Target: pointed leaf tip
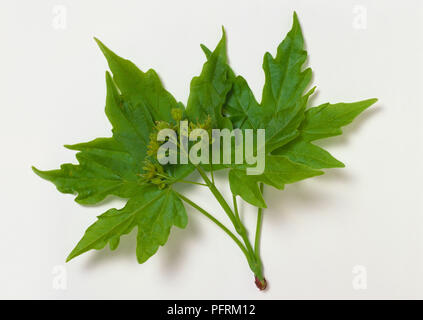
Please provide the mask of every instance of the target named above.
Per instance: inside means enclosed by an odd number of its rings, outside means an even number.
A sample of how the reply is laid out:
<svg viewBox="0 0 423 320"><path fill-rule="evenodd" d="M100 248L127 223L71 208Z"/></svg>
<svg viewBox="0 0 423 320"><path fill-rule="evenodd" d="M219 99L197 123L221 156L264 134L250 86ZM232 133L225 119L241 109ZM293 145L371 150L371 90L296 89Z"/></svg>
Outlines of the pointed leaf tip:
<svg viewBox="0 0 423 320"><path fill-rule="evenodd" d="M67 257L65 261L65 263L67 263L72 260L72 259L76 257L76 255L72 255L72 251Z"/></svg>
<svg viewBox="0 0 423 320"><path fill-rule="evenodd" d="M364 110L370 107L378 101L378 99L376 98L372 98L370 99L362 100L361 102L363 106L363 110ZM358 103L360 103L359 101Z"/></svg>
<svg viewBox="0 0 423 320"><path fill-rule="evenodd" d="M111 82L113 78L112 77L112 76L109 71L106 71L105 73L106 83L110 83L110 80Z"/></svg>
<svg viewBox="0 0 423 320"><path fill-rule="evenodd" d="M93 38L96 42L98 45L103 46L105 45L96 37L93 37Z"/></svg>
<svg viewBox="0 0 423 320"><path fill-rule="evenodd" d="M204 44L200 44L200 46L207 59L212 55L212 51L205 46Z"/></svg>
<svg viewBox="0 0 423 320"><path fill-rule="evenodd" d="M376 104L375 103L379 100L377 98L372 98L368 100L370 105Z"/></svg>
<svg viewBox="0 0 423 320"><path fill-rule="evenodd" d="M299 19L297 14L295 10L293 14L293 25L299 25Z"/></svg>
<svg viewBox="0 0 423 320"><path fill-rule="evenodd" d="M311 88L306 94L306 95L310 95L309 96L315 93L315 92L317 88L317 86L315 86Z"/></svg>
<svg viewBox="0 0 423 320"><path fill-rule="evenodd" d="M74 145L66 144L62 146L65 147L67 149L71 150L75 150L74 147Z"/></svg>
<svg viewBox="0 0 423 320"><path fill-rule="evenodd" d="M218 48L221 45L223 45L225 52L226 55L226 33L224 28L222 25L222 34L221 39L218 44Z"/></svg>
<svg viewBox="0 0 423 320"><path fill-rule="evenodd" d="M109 59L109 57L114 56L116 55L105 45L97 38L95 36L94 39L96 42L98 46L108 61Z"/></svg>
<svg viewBox="0 0 423 320"><path fill-rule="evenodd" d="M84 252L80 252L76 251L76 246L69 254L66 258L66 263L70 261L76 257L82 254Z"/></svg>
<svg viewBox="0 0 423 320"><path fill-rule="evenodd" d="M48 173L45 171L40 170L35 167L36 166L31 166L32 171L41 178L44 179L48 179L46 174Z"/></svg>
<svg viewBox="0 0 423 320"><path fill-rule="evenodd" d="M93 38L96 43L100 48L103 47L104 47L104 45L98 38L94 37Z"/></svg>
<svg viewBox="0 0 423 320"><path fill-rule="evenodd" d="M36 174L39 175L40 171L41 170L38 170L35 166L31 166L32 171Z"/></svg>

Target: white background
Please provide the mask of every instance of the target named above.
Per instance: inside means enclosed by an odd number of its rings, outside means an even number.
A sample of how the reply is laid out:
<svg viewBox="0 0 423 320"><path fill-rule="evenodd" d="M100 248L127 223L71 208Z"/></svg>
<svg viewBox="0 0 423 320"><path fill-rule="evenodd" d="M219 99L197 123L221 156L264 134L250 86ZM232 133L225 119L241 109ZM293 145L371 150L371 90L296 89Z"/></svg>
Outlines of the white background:
<svg viewBox="0 0 423 320"><path fill-rule="evenodd" d="M171 298L273 299L310 298L423 298L422 131L422 13L421 1L276 1L201 1L197 0L159 1L3 1L0 6L1 49L0 53L1 127L0 298L135 298L148 299ZM155 68L167 88L180 101L186 102L191 78L200 72L204 59L199 43L214 47L221 36L221 25L225 26L228 36L228 52L233 68L247 79L259 100L264 77L261 67L264 51L275 52L277 46L291 26L293 10L297 10L303 30L318 92L312 103L350 101L378 97L379 102L347 128L343 136L332 138L321 144L347 165L346 169L331 169L323 176L288 186L284 192L266 188L265 195L270 208L265 211L261 252L270 289L263 293L255 288L252 275L241 253L228 237L198 213L189 209L189 225L185 230L173 229L167 244L145 264L138 266L135 256L135 232L123 238L117 251L91 251L65 265L64 259L97 216L113 205L120 207L121 201L113 200L98 206L84 207L75 203L72 196L58 193L52 184L42 180L30 171L31 164L43 170L56 168L63 162L75 162L74 153L61 146L110 135L110 126L104 114L106 62L92 39L95 35L117 53L132 60L142 69ZM223 214L207 191L199 187L180 189L223 219ZM354 290L353 267L364 266L367 272L367 290ZM58 4L66 9L66 29L57 29L56 21ZM66 270L67 290L55 290L54 279L62 270ZM255 210L242 204L243 217L253 223ZM367 19L363 29L358 17L363 8L367 11ZM222 175L220 186L228 190Z"/></svg>

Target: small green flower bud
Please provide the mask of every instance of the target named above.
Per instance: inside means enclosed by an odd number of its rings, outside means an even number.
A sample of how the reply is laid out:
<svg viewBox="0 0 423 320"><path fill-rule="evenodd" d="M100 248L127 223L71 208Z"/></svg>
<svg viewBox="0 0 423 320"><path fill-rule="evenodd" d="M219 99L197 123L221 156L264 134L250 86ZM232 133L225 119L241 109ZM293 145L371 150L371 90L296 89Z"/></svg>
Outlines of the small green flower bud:
<svg viewBox="0 0 423 320"><path fill-rule="evenodd" d="M155 184L156 185L161 185L162 183L162 179L160 177L156 177L156 178L151 179L151 183Z"/></svg>
<svg viewBox="0 0 423 320"><path fill-rule="evenodd" d="M168 122L164 121L156 121L155 130L156 128L157 132L163 129L167 129L172 127L171 126ZM157 137L157 134L156 135Z"/></svg>
<svg viewBox="0 0 423 320"><path fill-rule="evenodd" d="M171 111L171 115L174 120L178 122L178 121L182 120L183 112L181 109L177 108L172 108Z"/></svg>

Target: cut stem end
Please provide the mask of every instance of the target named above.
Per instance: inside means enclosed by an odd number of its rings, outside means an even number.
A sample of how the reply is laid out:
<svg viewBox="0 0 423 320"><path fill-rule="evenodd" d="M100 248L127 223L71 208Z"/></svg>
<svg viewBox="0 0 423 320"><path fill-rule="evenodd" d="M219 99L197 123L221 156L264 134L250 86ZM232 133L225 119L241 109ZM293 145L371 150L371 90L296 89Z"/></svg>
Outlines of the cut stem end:
<svg viewBox="0 0 423 320"><path fill-rule="evenodd" d="M255 283L258 289L261 291L265 290L267 287L267 282L265 278L264 277L261 281L256 275L255 278Z"/></svg>

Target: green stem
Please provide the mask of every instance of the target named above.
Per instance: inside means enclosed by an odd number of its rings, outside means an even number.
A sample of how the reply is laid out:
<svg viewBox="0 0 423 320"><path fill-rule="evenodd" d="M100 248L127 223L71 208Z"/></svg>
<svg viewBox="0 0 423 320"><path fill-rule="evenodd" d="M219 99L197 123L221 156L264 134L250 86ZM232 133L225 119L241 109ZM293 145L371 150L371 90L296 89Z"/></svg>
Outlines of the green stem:
<svg viewBox="0 0 423 320"><path fill-rule="evenodd" d="M234 214L229 206L226 201L216 187L210 180L207 175L204 171L200 166L196 166L197 169L199 173L219 203L222 207L225 212L226 213L236 229L238 233L238 230L239 226Z"/></svg>
<svg viewBox="0 0 423 320"><path fill-rule="evenodd" d="M211 180L213 184L215 184L214 175L213 169L213 165L214 164L210 163L210 169L211 179L213 180Z"/></svg>
<svg viewBox="0 0 423 320"><path fill-rule="evenodd" d="M232 239L239 247L244 254L250 267L254 274L256 286L261 290L265 289L267 285L262 272L262 263L259 256L252 247L248 236L247 231L240 218L237 205L236 196L233 195L235 215L222 195L216 187L214 177L212 163L211 165L211 182L207 175L201 167L202 166L194 165L197 170L214 196L228 216L236 230L243 240L244 244L224 225L212 215L195 203L181 194L176 192L181 199L203 214L212 221L228 235L232 238ZM255 246L257 247L257 231L256 234L256 241ZM200 183L193 183L196 184L205 185ZM261 212L259 208L259 213L261 217ZM178 147L180 148L178 141L177 143ZM261 221L260 226L261 228Z"/></svg>
<svg viewBox="0 0 423 320"><path fill-rule="evenodd" d="M184 183L193 184L195 185L208 186L207 184L197 182L185 180L179 180L176 182Z"/></svg>
<svg viewBox="0 0 423 320"><path fill-rule="evenodd" d="M244 226L240 218L236 197L237 196L233 195L233 200L235 215L237 222L240 227L240 232L238 232L243 239L246 245L248 250L254 258L255 256L254 251L250 243L248 236L247 231Z"/></svg>
<svg viewBox="0 0 423 320"><path fill-rule="evenodd" d="M233 196L233 200L235 215L239 223L242 223L240 217L237 204L236 196L234 194Z"/></svg>
<svg viewBox="0 0 423 320"><path fill-rule="evenodd" d="M215 217L195 203L181 194L175 191L178 196L184 201L191 206L196 209L212 221L228 235L232 238L234 242L238 245L243 252L247 258L248 261L250 258L246 249L239 239L225 226L218 220Z"/></svg>
<svg viewBox="0 0 423 320"><path fill-rule="evenodd" d="M255 241L255 245L254 250L255 248L255 255L258 260L260 260L260 242L261 234L262 222L262 218L263 208L258 208L257 221L256 228ZM260 190L263 195L263 183L260 183Z"/></svg>
<svg viewBox="0 0 423 320"><path fill-rule="evenodd" d="M197 170L215 197L230 219L237 232L243 240L248 252L248 261L251 269L255 274L255 275L261 279L263 279L261 263L256 257L248 236L246 229L240 220L236 216L222 195L216 187L210 180L207 175L201 167L197 165Z"/></svg>

